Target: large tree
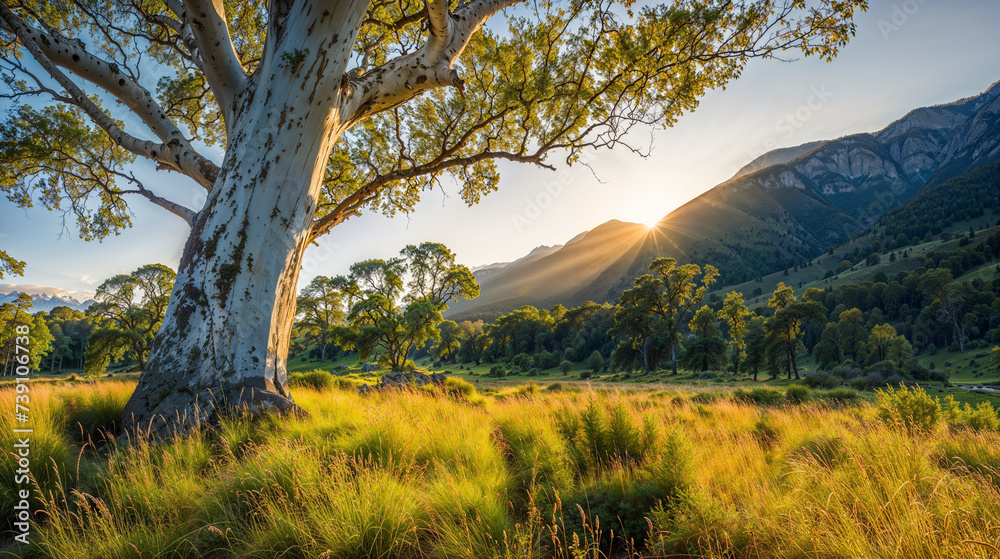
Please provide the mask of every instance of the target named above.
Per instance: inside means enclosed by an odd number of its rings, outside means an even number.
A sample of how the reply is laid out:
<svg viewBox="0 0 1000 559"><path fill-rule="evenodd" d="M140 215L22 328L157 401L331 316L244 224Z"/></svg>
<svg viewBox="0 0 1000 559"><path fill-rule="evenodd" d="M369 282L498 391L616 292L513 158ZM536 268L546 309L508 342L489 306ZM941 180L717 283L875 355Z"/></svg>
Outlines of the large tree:
<svg viewBox="0 0 1000 559"><path fill-rule="evenodd" d="M766 321L765 326L768 336L768 345L777 368L786 368L788 380L799 378L796 356L805 350L805 346L800 340L803 325L810 323L822 323L826 318L826 309L821 303L814 301L801 301L797 300L792 287L780 282L767 306L775 309L775 314Z"/></svg>
<svg viewBox="0 0 1000 559"><path fill-rule="evenodd" d="M317 276L302 290L297 300L297 313L300 318L299 328L311 341L315 342L320 353L320 361L325 361L328 347L334 340L335 329L344 323L345 318L343 296L332 278L321 276Z"/></svg>
<svg viewBox="0 0 1000 559"><path fill-rule="evenodd" d="M472 204L498 186L498 160L549 166L555 152L570 164L587 148L632 147L635 126L671 124L707 91L737 78L751 58L784 56L792 49L830 59L854 32L852 18L867 0L680 0L637 7L627 0L584 0L520 4L519 0L419 1L274 0L265 3L218 0L3 0L0 4L0 64L12 104L0 131L0 189L22 207L38 202L73 217L85 239L115 234L130 225L129 199L143 198L183 219L191 228L180 262L171 305L125 417L163 431L162 417L211 418L218 402L290 409L285 362L295 310L296 286L303 254L310 243L364 209L393 213L412 209L421 191L449 175L461 181L461 198ZM182 185L153 191L129 170L136 160L152 161L163 172L176 173L205 190L204 202L192 200Z"/></svg>
<svg viewBox="0 0 1000 559"><path fill-rule="evenodd" d="M727 294L722 307L718 312L718 318L726 321L728 328L730 355L733 363L734 377L739 375L741 362L746 355L747 344L745 339L749 322L755 318L757 314L747 308L743 293L734 291Z"/></svg>
<svg viewBox="0 0 1000 559"><path fill-rule="evenodd" d="M18 365L27 365L33 370L38 371L43 356L50 351L53 338L44 320L40 316L29 314L32 303L31 295L22 292L13 301L0 305L0 375L14 375ZM18 327L29 327L27 336L18 332ZM26 356L18 347L26 347L28 352Z"/></svg>
<svg viewBox="0 0 1000 559"><path fill-rule="evenodd" d="M403 258L364 261L352 265L350 277L335 277L332 283L348 298L350 309L347 319L354 328L353 333L337 335L341 344L357 348L362 360L373 356L393 371L402 371L412 350L440 337L438 326L443 320L442 314L447 308L448 303L458 298L472 299L479 295L479 286L468 268L455 262L455 255L446 247L438 243L424 243L420 245L409 245L402 252ZM403 280L407 275L411 280L407 283Z"/></svg>
<svg viewBox="0 0 1000 559"><path fill-rule="evenodd" d="M106 280L98 288L95 295L96 302L87 309L87 314L100 318L99 326L90 332L85 352L85 371L89 374L102 374L113 359L120 359L128 352L137 359L140 369L144 369L156 333L164 319L176 275L174 271L162 264L148 264L129 274L120 274Z"/></svg>

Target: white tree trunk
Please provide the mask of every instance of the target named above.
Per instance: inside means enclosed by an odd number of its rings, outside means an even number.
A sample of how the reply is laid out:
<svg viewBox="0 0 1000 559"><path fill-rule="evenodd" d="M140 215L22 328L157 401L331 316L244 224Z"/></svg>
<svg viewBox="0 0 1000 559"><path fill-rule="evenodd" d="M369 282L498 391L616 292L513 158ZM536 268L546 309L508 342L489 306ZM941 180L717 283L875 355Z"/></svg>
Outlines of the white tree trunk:
<svg viewBox="0 0 1000 559"><path fill-rule="evenodd" d="M296 287L303 254L307 246L323 174L333 144L345 130L344 118L339 114L341 82L365 3L305 1L283 19L274 41L269 41L257 79L235 102L226 155L217 179L185 245L170 303L137 388L127 405L123 417L125 426L162 434L200 422L213 420L222 408L247 405L253 411L294 409L287 383L286 358L295 309ZM312 11L330 10L318 19Z"/></svg>

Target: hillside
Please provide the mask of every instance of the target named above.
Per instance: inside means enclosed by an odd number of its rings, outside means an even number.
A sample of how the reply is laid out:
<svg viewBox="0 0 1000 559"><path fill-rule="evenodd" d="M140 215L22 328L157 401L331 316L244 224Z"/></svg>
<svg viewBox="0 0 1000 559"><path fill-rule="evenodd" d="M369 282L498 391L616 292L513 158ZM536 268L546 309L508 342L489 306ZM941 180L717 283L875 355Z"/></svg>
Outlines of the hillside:
<svg viewBox="0 0 1000 559"><path fill-rule="evenodd" d="M982 166L1000 160L1000 83L979 96L944 105L917 109L875 134L865 133L768 152L743 168L730 180L710 190L667 215L654 228L611 221L543 255L493 267L479 277L482 290L479 299L455 305L448 313L450 318L490 319L526 304L544 307L559 303L570 306L590 300L608 302L632 282L656 256L674 257L682 262L711 263L721 270L721 285L736 284L810 260L860 234L919 193Z"/></svg>

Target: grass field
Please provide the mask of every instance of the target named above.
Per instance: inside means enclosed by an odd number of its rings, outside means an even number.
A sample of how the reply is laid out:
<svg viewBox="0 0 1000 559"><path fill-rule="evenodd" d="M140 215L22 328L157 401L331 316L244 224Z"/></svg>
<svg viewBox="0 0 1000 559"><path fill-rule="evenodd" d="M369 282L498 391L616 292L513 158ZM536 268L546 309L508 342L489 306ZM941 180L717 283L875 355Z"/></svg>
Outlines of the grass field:
<svg viewBox="0 0 1000 559"><path fill-rule="evenodd" d="M359 395L353 390L295 388L294 396L309 416L251 419L238 415L162 444L120 444L107 437L134 385L113 379L89 383L38 384L32 388L32 469L44 502L37 502L31 547L4 547L0 556L77 558L370 557L526 557L587 558L636 556L730 558L994 558L1000 545L1000 435L992 424L975 431L959 421L938 420L927 428L910 399L882 408L847 395L760 388L731 395L719 390L593 390L570 384L508 386L492 396L482 396L469 384L455 379L442 388ZM2 501L11 511L11 462L4 462ZM4 417L2 445L12 449L11 421ZM14 394L10 388L0 391L0 405L12 407Z"/></svg>

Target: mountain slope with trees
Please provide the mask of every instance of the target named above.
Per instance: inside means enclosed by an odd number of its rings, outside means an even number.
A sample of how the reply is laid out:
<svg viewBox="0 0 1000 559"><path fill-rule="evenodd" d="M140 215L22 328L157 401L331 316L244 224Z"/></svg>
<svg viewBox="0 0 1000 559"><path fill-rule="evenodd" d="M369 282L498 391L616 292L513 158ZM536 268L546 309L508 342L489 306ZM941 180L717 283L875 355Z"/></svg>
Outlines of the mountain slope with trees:
<svg viewBox="0 0 1000 559"><path fill-rule="evenodd" d="M585 274L564 274L570 245L534 260L492 269L489 278L481 278L482 293L476 302L454 308L451 317L490 319L525 304L548 306L554 304L577 305L587 300L610 301L644 271L651 259L670 256L681 262L709 262L720 270L720 285L736 284L811 260L831 248L845 243L918 194L965 173L1000 160L1000 84L995 84L981 95L944 105L916 109L877 133L852 135L837 140L775 150L750 163L731 180L716 187L670 213L654 228L612 221L593 230L617 229L618 235L608 237L609 245L593 245Z"/></svg>

